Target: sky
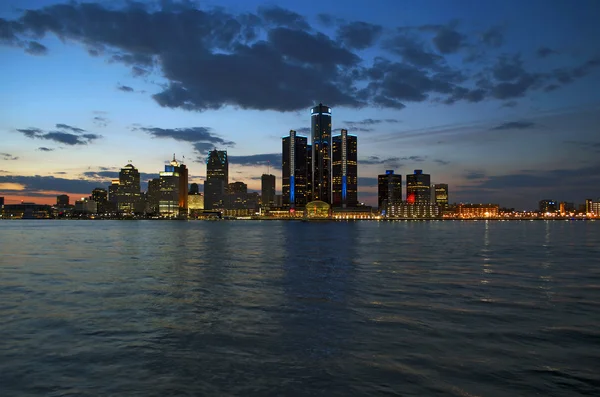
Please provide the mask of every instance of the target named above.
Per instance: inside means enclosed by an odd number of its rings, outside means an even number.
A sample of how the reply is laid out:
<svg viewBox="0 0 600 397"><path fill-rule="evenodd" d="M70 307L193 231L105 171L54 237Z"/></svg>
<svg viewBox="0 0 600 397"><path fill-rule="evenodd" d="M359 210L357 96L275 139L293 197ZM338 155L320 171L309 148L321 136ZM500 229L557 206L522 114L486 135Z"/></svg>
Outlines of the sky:
<svg viewBox="0 0 600 397"><path fill-rule="evenodd" d="M497 203L506 208L533 209L542 198L578 203L600 197L600 2L595 0L461 1L354 0L322 2L232 0L210 1L103 1L3 0L0 5L0 195L8 202L56 203L56 195L66 193L74 200L89 195L93 187L105 187L129 161L142 172L143 188L174 156L188 165L191 181L201 184L206 174L205 160L208 149L228 150L231 182L244 181L251 190L260 190L260 174L271 173L277 176L277 191L281 190L281 138L292 129L309 136L311 106L322 103L331 107L333 130L344 128L358 136L359 200L369 205L377 205L377 175L391 169L405 176L418 168L431 175L432 183L448 183L451 202Z"/></svg>

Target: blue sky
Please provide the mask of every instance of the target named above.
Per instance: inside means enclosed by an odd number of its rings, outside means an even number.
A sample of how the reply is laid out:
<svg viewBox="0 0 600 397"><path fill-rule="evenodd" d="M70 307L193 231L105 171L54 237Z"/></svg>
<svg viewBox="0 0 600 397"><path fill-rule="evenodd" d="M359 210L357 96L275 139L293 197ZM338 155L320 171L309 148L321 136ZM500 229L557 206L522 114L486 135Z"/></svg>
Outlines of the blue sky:
<svg viewBox="0 0 600 397"><path fill-rule="evenodd" d="M495 202L508 207L534 208L538 200L548 198L579 203L588 198L600 198L599 160L600 146L600 3L593 1L495 1L355 1L314 3L290 1L267 3L252 1L157 2L105 1L95 3L21 0L0 3L0 173L0 195L11 201L54 202L57 192L84 197L96 186L103 187L130 159L146 178L152 178L174 154L187 163L194 182L201 182L206 170L202 159L209 148L227 149L231 159L230 178L257 190L269 160L280 190L281 137L293 128L301 132L309 127L309 108L319 101L333 107L333 129L346 128L359 137L359 199L368 204L376 203L376 175L389 168L405 175L419 168L432 175L433 183L449 183L451 202Z"/></svg>

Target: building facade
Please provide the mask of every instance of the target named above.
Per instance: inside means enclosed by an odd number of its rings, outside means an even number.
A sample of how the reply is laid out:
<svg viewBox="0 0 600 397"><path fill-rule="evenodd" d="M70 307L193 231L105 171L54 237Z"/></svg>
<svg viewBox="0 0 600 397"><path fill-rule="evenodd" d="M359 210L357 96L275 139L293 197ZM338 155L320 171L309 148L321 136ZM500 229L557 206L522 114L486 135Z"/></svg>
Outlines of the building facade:
<svg viewBox="0 0 600 397"><path fill-rule="evenodd" d="M322 104L319 104L311 109L312 165L312 187L311 201L323 201L329 204L332 202L331 197L331 133L332 123L331 108Z"/></svg>
<svg viewBox="0 0 600 397"><path fill-rule="evenodd" d="M204 186L204 207L208 210L220 210L224 209L227 187L229 183L228 174L228 161L227 150L214 150L209 153L206 163L207 171L207 175Z"/></svg>
<svg viewBox="0 0 600 397"><path fill-rule="evenodd" d="M173 160L165 166L164 171L159 173L160 176L158 184L158 212L161 217L177 217L186 216L188 212L188 172L187 168L184 164L179 162L173 156ZM154 181L151 194L149 184L149 199L156 201L155 189L156 189Z"/></svg>
<svg viewBox="0 0 600 397"><path fill-rule="evenodd" d="M557 202L554 200L547 199L545 200L541 200L539 203L539 212L544 213L554 213L558 210L557 206Z"/></svg>
<svg viewBox="0 0 600 397"><path fill-rule="evenodd" d="M408 174L406 182L406 202L409 204L431 204L431 189L430 174L424 174L422 170L415 170L413 174Z"/></svg>
<svg viewBox="0 0 600 397"><path fill-rule="evenodd" d="M456 206L456 215L462 218L487 218L498 217L499 213L499 204L460 204Z"/></svg>
<svg viewBox="0 0 600 397"><path fill-rule="evenodd" d="M268 174L263 174L261 177L261 200L263 208L267 209L275 207L276 183L276 179L274 175Z"/></svg>
<svg viewBox="0 0 600 397"><path fill-rule="evenodd" d="M386 170L385 174L378 175L378 210L382 215L387 216L392 208L397 206L402 203L402 175L398 174L395 174L393 170Z"/></svg>
<svg viewBox="0 0 600 397"><path fill-rule="evenodd" d="M140 204L141 206L140 176L139 171L130 163L121 169L119 176L119 183L117 191L117 203L119 212L127 214L132 214L137 212L141 212Z"/></svg>
<svg viewBox="0 0 600 397"><path fill-rule="evenodd" d="M335 207L354 207L358 205L358 188L357 184L358 180L357 151L357 137L354 135L350 135L346 129L342 129L340 135L332 137L332 205Z"/></svg>
<svg viewBox="0 0 600 397"><path fill-rule="evenodd" d="M435 204L436 204L443 210L447 208L449 203L449 199L448 186L447 184L435 184L433 187L434 192Z"/></svg>
<svg viewBox="0 0 600 397"><path fill-rule="evenodd" d="M307 176L309 166L307 152L307 137L297 135L295 130L290 130L290 135L282 138L282 207L289 209L303 208L307 202Z"/></svg>

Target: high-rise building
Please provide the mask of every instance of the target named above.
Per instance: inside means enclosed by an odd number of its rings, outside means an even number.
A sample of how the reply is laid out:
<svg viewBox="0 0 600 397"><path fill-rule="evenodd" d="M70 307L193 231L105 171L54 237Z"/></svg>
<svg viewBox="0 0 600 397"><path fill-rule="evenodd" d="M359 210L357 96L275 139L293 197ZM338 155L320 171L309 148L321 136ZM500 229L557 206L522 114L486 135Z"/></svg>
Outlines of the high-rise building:
<svg viewBox="0 0 600 397"><path fill-rule="evenodd" d="M177 161L174 156L172 161L167 165L165 165L164 172L160 172L159 193L159 212L161 216L170 217L186 216L188 211L188 172L187 168L184 164Z"/></svg>
<svg viewBox="0 0 600 397"><path fill-rule="evenodd" d="M306 163L307 167L306 178L306 201L307 203L313 200L312 197L313 187L312 189L313 184L312 163L313 165L312 158L312 145L307 143L306 150Z"/></svg>
<svg viewBox="0 0 600 397"><path fill-rule="evenodd" d="M592 212L592 208L593 200L591 199L586 199L585 202L585 210L586 214Z"/></svg>
<svg viewBox="0 0 600 397"><path fill-rule="evenodd" d="M95 188L92 192L90 199L96 203L97 207L97 213L101 214L107 212L108 208L107 209L108 199L108 193L106 189L100 188Z"/></svg>
<svg viewBox="0 0 600 397"><path fill-rule="evenodd" d="M109 201L113 204L115 210L118 202L119 184L119 179L113 179L110 184L108 188L108 197Z"/></svg>
<svg viewBox="0 0 600 397"><path fill-rule="evenodd" d="M283 207L291 209L302 208L307 204L307 177L309 165L307 161L307 137L297 135L295 130L290 130L290 135L282 138L282 185Z"/></svg>
<svg viewBox="0 0 600 397"><path fill-rule="evenodd" d="M408 174L406 183L407 187L406 202L409 204L427 204L431 203L431 188L430 175L422 173L422 170L415 170L413 174Z"/></svg>
<svg viewBox="0 0 600 397"><path fill-rule="evenodd" d="M152 214L158 215L159 213L160 190L161 182L160 178L155 178L148 181L147 199L146 206L146 212Z"/></svg>
<svg viewBox="0 0 600 397"><path fill-rule="evenodd" d="M435 203L442 209L444 209L448 207L449 200L448 191L448 185L446 184L435 184L434 187Z"/></svg>
<svg viewBox="0 0 600 397"><path fill-rule="evenodd" d="M386 174L378 175L378 211L384 215L388 215L390 208L394 208L402 203L402 175L398 174L395 174L393 170L386 170Z"/></svg>
<svg viewBox="0 0 600 397"><path fill-rule="evenodd" d="M276 182L275 176L270 174L263 174L261 177L261 191L262 207L267 209L275 207Z"/></svg>
<svg viewBox="0 0 600 397"><path fill-rule="evenodd" d="M141 212L140 206L141 202L140 179L139 171L130 162L120 170L119 177L119 186L117 195L118 209L121 212L129 214Z"/></svg>
<svg viewBox="0 0 600 397"><path fill-rule="evenodd" d="M199 194L199 187L197 183L192 183L190 186L189 193L187 194L191 195L195 195Z"/></svg>
<svg viewBox="0 0 600 397"><path fill-rule="evenodd" d="M552 200L541 200L539 203L539 212L544 213L555 213L557 210L557 205L556 201Z"/></svg>
<svg viewBox="0 0 600 397"><path fill-rule="evenodd" d="M319 200L331 204L331 134L332 125L331 108L320 104L311 109L312 162L312 191L311 200Z"/></svg>
<svg viewBox="0 0 600 397"><path fill-rule="evenodd" d="M226 192L229 181L228 178L228 162L227 151L215 150L210 151L206 161L207 171L207 175L204 187L204 208L208 210L219 209L223 209L225 204Z"/></svg>
<svg viewBox="0 0 600 397"><path fill-rule="evenodd" d="M357 188L358 175L357 174L357 137L354 135L350 135L346 129L342 129L340 135L332 137L332 205L338 207L354 207L358 205Z"/></svg>
<svg viewBox="0 0 600 397"><path fill-rule="evenodd" d="M4 207L5 199L4 197L0 197L0 210Z"/></svg>
<svg viewBox="0 0 600 397"><path fill-rule="evenodd" d="M58 195L57 198L57 207L68 207L70 202L70 199L68 195L64 195L64 194L62 195Z"/></svg>

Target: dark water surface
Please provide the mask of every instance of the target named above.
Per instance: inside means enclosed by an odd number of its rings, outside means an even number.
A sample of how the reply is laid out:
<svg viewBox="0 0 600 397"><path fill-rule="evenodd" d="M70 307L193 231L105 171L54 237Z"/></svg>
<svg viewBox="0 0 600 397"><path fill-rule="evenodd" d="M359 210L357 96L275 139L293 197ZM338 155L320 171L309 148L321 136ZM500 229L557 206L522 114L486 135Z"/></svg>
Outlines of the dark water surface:
<svg viewBox="0 0 600 397"><path fill-rule="evenodd" d="M600 222L350 222L313 223L266 221L179 222L137 221L0 221L0 396L230 396L358 396L362 395L553 396L600 395Z"/></svg>

